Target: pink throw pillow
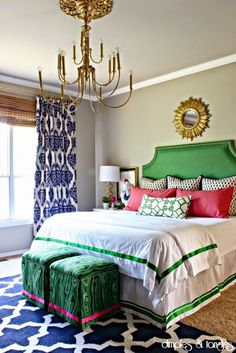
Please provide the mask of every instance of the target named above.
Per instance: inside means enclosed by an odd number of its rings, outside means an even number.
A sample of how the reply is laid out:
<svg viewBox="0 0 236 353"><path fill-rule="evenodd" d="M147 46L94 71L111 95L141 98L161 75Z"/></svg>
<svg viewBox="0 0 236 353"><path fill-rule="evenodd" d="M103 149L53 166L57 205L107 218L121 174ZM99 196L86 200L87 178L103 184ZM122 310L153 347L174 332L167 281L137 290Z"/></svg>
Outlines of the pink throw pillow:
<svg viewBox="0 0 236 353"><path fill-rule="evenodd" d="M132 211L136 211L138 210L142 200L144 194L150 196L154 197L161 198L175 197L176 193L176 189L174 188L163 190L154 190L136 187L135 186L131 186L131 191L130 198L128 204L124 209L127 210Z"/></svg>
<svg viewBox="0 0 236 353"><path fill-rule="evenodd" d="M202 217L223 218L229 218L229 211L230 203L232 199L234 188L229 186L228 188L224 188L216 190L206 191L195 191L183 190L177 189L176 197L181 197L185 196L190 195L192 196L192 200L190 206L188 214L190 216Z"/></svg>

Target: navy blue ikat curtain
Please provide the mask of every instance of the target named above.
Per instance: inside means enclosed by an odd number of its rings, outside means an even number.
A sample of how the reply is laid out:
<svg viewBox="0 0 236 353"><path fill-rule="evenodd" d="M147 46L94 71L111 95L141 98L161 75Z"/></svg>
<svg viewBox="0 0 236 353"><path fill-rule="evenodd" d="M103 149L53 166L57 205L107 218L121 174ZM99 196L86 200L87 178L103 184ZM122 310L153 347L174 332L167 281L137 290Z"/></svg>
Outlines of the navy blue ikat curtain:
<svg viewBox="0 0 236 353"><path fill-rule="evenodd" d="M37 233L43 223L47 218L59 213L72 212L77 210L76 166L76 139L75 116L74 106L70 107L69 113L62 106L61 101L51 101L47 101L41 97L37 97L36 120L36 126L38 137L38 141L35 178L34 203L34 223L35 233Z"/></svg>

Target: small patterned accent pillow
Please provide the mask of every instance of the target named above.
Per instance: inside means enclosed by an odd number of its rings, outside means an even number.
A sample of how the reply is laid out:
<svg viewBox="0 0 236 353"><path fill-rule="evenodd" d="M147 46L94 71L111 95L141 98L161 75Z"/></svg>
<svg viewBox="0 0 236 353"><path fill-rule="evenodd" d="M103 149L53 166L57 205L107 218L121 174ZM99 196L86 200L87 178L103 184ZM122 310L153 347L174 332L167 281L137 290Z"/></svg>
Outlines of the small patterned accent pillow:
<svg viewBox="0 0 236 353"><path fill-rule="evenodd" d="M202 177L200 176L196 178L188 179L183 179L183 180L179 178L171 176L167 176L167 182L168 188L176 188L184 190L200 190L201 182Z"/></svg>
<svg viewBox="0 0 236 353"><path fill-rule="evenodd" d="M144 195L140 206L138 210L138 214L142 215L155 216L175 218L183 219L187 216L191 201L191 196L187 196L174 198L156 198L146 195Z"/></svg>
<svg viewBox="0 0 236 353"><path fill-rule="evenodd" d="M162 190L166 189L166 178L160 179L155 180L150 178L142 177L141 180L141 187L144 188L154 190Z"/></svg>
<svg viewBox="0 0 236 353"><path fill-rule="evenodd" d="M232 177L221 178L223 179L218 179L202 178L202 190L215 190L233 186L234 188L233 196L230 204L229 213L232 217L232 215L236 215L236 176L230 176Z"/></svg>

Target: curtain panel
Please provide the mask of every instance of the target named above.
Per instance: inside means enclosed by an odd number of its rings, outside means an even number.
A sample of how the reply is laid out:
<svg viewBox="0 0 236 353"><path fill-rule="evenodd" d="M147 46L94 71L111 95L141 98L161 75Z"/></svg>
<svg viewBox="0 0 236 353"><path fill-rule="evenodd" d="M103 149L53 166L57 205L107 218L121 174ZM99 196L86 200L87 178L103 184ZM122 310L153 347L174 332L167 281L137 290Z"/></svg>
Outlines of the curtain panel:
<svg viewBox="0 0 236 353"><path fill-rule="evenodd" d="M38 141L35 178L34 203L34 221L35 233L37 233L46 218L50 217L58 213L70 212L77 211L76 165L76 142L75 107L71 105L69 112L64 109L60 100L56 100L47 101L41 97L37 97L36 116L36 126L38 137Z"/></svg>
<svg viewBox="0 0 236 353"><path fill-rule="evenodd" d="M36 121L35 117L36 107L35 100L32 100L21 98L10 96L0 95L0 122L8 123L8 124L20 126L28 126L35 127Z"/></svg>

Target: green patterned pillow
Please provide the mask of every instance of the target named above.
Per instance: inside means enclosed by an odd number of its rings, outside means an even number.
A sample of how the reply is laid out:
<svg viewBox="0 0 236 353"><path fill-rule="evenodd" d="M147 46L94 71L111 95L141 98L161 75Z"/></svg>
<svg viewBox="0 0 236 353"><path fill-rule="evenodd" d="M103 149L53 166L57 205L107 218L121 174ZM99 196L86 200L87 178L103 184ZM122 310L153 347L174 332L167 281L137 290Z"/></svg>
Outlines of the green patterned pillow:
<svg viewBox="0 0 236 353"><path fill-rule="evenodd" d="M147 195L143 195L142 201L138 210L138 214L143 215L155 216L175 218L179 218L181 219L186 218L189 208L191 201L191 195L182 197L168 198L155 198Z"/></svg>

